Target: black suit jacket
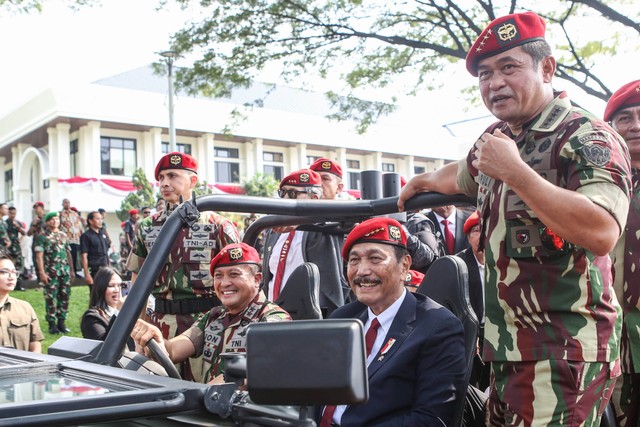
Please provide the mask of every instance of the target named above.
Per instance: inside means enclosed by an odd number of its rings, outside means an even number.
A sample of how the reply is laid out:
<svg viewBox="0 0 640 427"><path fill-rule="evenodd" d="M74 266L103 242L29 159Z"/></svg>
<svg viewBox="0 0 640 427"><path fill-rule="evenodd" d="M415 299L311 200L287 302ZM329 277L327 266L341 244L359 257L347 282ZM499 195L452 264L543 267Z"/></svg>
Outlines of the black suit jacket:
<svg viewBox="0 0 640 427"><path fill-rule="evenodd" d="M441 226L434 212L430 211L426 216L435 224L435 234L441 243L440 247L443 252L439 256L450 255L454 255L463 250L469 247L469 243L467 237L464 233L463 227L466 220L471 214L460 209L456 208L455 244L453 253L449 253L447 252L443 234L441 231Z"/></svg>
<svg viewBox="0 0 640 427"><path fill-rule="evenodd" d="M396 340L384 357L375 357L368 368L369 386L369 399L367 403L348 407L341 418L341 425L345 427L380 426L450 426L453 420L456 399L463 398L466 390L463 329L460 321L449 311L425 296L407 292L400 308L385 339L385 344L392 338ZM357 301L338 308L330 318L357 318L366 323L368 315L366 306Z"/></svg>
<svg viewBox="0 0 640 427"><path fill-rule="evenodd" d="M480 273L476 259L471 248L468 248L456 255L463 259L467 266L468 272L469 293L471 304L477 317L479 325L482 321L484 313L483 292L483 288Z"/></svg>

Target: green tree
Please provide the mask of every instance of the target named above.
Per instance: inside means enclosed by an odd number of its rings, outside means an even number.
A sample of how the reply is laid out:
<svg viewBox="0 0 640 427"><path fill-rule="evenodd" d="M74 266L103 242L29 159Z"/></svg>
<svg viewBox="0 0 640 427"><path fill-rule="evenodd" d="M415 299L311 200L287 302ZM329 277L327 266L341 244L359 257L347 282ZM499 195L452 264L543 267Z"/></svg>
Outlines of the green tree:
<svg viewBox="0 0 640 427"><path fill-rule="evenodd" d="M0 0L0 13L7 11L10 13L21 13L42 12L44 5L44 0ZM67 3L70 8L76 9L82 6L95 4L97 0L68 0L64 2Z"/></svg>
<svg viewBox="0 0 640 427"><path fill-rule="evenodd" d="M261 173L257 173L252 177L244 181L242 185L246 195L252 196L269 197L273 197L278 189L279 183L273 176Z"/></svg>
<svg viewBox="0 0 640 427"><path fill-rule="evenodd" d="M122 221L128 220L129 216L128 212L132 209L139 209L145 206L155 206L156 199L153 188L146 176L142 168L138 168L134 172L132 179L133 186L136 188L136 191L128 194L123 200L118 211L116 210L117 217Z"/></svg>
<svg viewBox="0 0 640 427"><path fill-rule="evenodd" d="M338 120L355 119L360 123L359 130L364 131L369 124L393 110L397 97L390 96L378 102L362 101L358 91L385 88L400 93L413 94L438 85L447 65L464 59L469 48L487 23L501 15L529 10L533 3L523 0L500 1L478 0L410 0L404 1L370 0L175 0L186 7L198 2L202 17L200 21L190 23L173 37L172 48L181 55L196 58L192 66L177 71L178 84L195 93L219 97L228 96L234 88L248 87L262 69L279 64L284 81L291 83L305 83L310 75L335 78L339 76L345 87L327 94L334 108L331 117ZM570 81L591 95L606 100L612 92L603 77L594 72L596 61L605 61L617 52L621 43L634 44L640 32L640 13L637 0L560 0L552 2L535 2L535 11L546 19L558 61L557 77ZM260 106L260 99L251 104Z"/></svg>

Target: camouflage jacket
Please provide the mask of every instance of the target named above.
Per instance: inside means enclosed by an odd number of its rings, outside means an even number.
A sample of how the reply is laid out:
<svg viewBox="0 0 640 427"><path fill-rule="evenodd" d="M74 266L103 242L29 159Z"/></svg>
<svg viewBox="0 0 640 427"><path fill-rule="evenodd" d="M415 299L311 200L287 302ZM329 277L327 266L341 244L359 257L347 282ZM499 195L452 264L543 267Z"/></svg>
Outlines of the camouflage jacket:
<svg viewBox="0 0 640 427"><path fill-rule="evenodd" d="M0 219L0 254L4 255L8 253L9 247L7 246L7 242L11 243L10 242L6 224L3 220Z"/></svg>
<svg viewBox="0 0 640 427"><path fill-rule="evenodd" d="M195 297L214 297L211 274L209 272L209 265L211 260L219 251L223 247L229 244L240 242L240 238L234 225L224 217L213 212L201 212L198 220L191 228L182 228L160 273L153 292L154 297L174 300L191 299ZM136 242L126 266L129 271L138 273L146 257L158 236L161 229L167 218L174 210L168 211L164 210L144 219L139 223L136 233Z"/></svg>
<svg viewBox="0 0 640 427"><path fill-rule="evenodd" d="M203 375L202 382L207 383L219 375L224 373L224 366L220 357L222 352L246 352L246 330L249 323L262 322L271 322L290 321L291 318L288 313L274 303L267 301L264 294L261 290L251 303L243 312L236 315L230 315L223 306L216 307L203 316L189 329L182 334L188 337L193 343L196 349L195 357L203 356Z"/></svg>
<svg viewBox="0 0 640 427"><path fill-rule="evenodd" d="M621 366L624 373L640 373L640 233L640 170L632 169L633 188L627 223L623 235L618 242L613 252L614 280L614 285L617 297L623 307L623 330L621 346Z"/></svg>
<svg viewBox="0 0 640 427"><path fill-rule="evenodd" d="M11 255L16 255L21 256L22 254L20 243L21 234L18 227L11 221L8 218L6 221L6 227L8 236L11 242L11 245L8 250ZM25 232L24 227L21 227Z"/></svg>
<svg viewBox="0 0 640 427"><path fill-rule="evenodd" d="M529 361L551 359L564 359L580 361L615 361L619 355L620 323L621 309L613 290L609 257L597 257L589 251L564 240L545 226L515 192L502 182L480 173L472 165L476 151L472 149L467 158L458 164L458 185L467 195L477 196L482 226L482 242L485 247L485 296L486 312L484 357L491 361ZM497 128L514 140L524 161L550 183L559 187L578 192L609 211L623 230L627 217L630 187L630 168L627 147L621 139L607 124L584 111L572 106L565 93L560 93L541 114L525 126L520 135L513 136L504 122L495 123L485 131L491 134Z"/></svg>
<svg viewBox="0 0 640 427"><path fill-rule="evenodd" d="M61 231L55 232L49 231L46 233L38 236L34 250L43 253L44 271L49 275L59 277L70 274L69 258L70 248L67 234Z"/></svg>

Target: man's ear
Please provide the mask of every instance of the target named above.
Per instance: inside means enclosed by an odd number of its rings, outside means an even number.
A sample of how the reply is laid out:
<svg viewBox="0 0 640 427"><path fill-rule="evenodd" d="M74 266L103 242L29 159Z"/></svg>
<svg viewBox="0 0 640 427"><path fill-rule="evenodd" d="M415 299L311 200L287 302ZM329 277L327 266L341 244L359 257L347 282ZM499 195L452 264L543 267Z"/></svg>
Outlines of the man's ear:
<svg viewBox="0 0 640 427"><path fill-rule="evenodd" d="M545 83L551 83L553 77L556 70L556 59L552 56L548 56L542 59L540 66L543 74L543 79Z"/></svg>
<svg viewBox="0 0 640 427"><path fill-rule="evenodd" d="M191 175L190 176L190 188L195 188L198 182L198 176L194 174L193 174Z"/></svg>
<svg viewBox="0 0 640 427"><path fill-rule="evenodd" d="M263 273L261 272L256 272L254 278L255 276L257 288L260 288L260 286L262 282L263 277Z"/></svg>

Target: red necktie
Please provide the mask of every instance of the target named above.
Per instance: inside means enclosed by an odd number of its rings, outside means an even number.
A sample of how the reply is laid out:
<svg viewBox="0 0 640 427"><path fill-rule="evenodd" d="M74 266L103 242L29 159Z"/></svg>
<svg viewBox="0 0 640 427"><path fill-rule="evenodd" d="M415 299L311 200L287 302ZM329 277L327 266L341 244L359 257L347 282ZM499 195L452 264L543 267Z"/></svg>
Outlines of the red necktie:
<svg viewBox="0 0 640 427"><path fill-rule="evenodd" d="M288 254L295 233L295 229L289 232L289 233L282 247L275 277L273 287L273 301L275 301L279 295L284 274L286 261Z"/></svg>
<svg viewBox="0 0 640 427"><path fill-rule="evenodd" d="M380 324L377 318L374 318L371 323L370 326L365 335L365 343L367 358L370 354L376 339L377 335L377 331L380 326ZM335 412L337 407L336 405L327 405L323 414L319 427L330 427Z"/></svg>
<svg viewBox="0 0 640 427"><path fill-rule="evenodd" d="M453 255L454 253L455 243L455 239L449 227L450 221L446 220L448 219L443 219L441 222L442 225L443 223L445 239L445 243L447 251L448 254Z"/></svg>

